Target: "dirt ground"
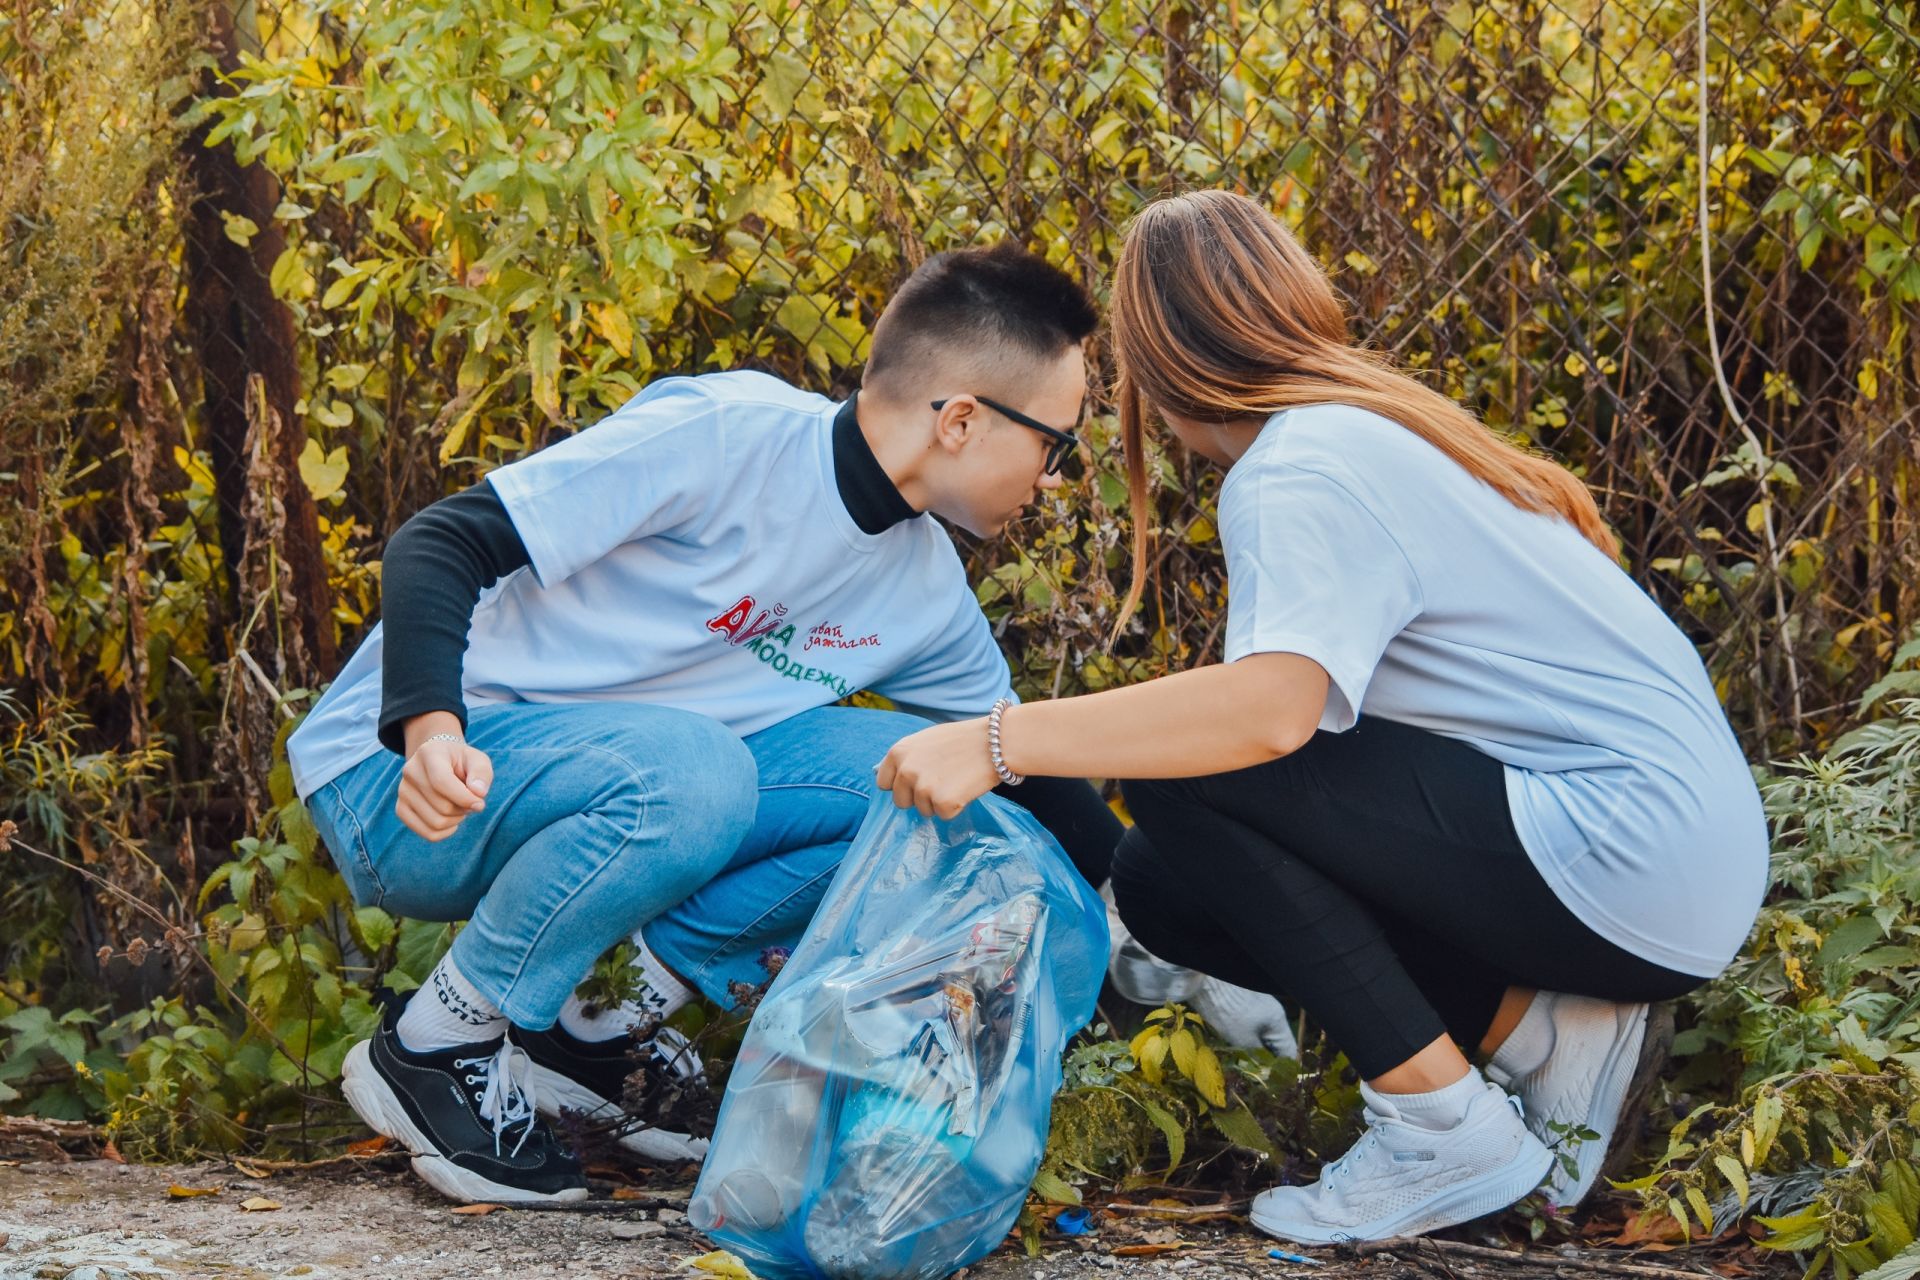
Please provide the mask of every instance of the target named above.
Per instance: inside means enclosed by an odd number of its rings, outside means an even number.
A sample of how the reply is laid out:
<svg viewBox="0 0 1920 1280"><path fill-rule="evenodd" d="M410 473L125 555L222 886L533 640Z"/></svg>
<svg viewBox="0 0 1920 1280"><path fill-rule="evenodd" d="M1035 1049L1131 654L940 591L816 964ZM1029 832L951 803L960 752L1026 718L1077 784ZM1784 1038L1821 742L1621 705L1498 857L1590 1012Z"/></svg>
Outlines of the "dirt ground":
<svg viewBox="0 0 1920 1280"><path fill-rule="evenodd" d="M217 1277L223 1280L369 1280L391 1277L419 1280L494 1276L609 1280L661 1276L722 1280L690 1264L710 1248L682 1217L687 1188L646 1189L634 1200L593 1202L578 1211L501 1211L460 1215L398 1164L252 1178L231 1165L146 1167L97 1161L0 1163L0 1280L147 1280L152 1277ZM1107 1218L1083 1238L1052 1237L1037 1260L1010 1246L965 1273L965 1280L1083 1280L1137 1277L1170 1280L1313 1277L1319 1280L1496 1280L1524 1276L1672 1278L1743 1273L1670 1254L1655 1259L1563 1252L1481 1256L1473 1244L1402 1246L1361 1258L1317 1250L1322 1266L1308 1266L1269 1258L1272 1243L1231 1222L1171 1224ZM171 1187L219 1193L175 1199Z"/></svg>

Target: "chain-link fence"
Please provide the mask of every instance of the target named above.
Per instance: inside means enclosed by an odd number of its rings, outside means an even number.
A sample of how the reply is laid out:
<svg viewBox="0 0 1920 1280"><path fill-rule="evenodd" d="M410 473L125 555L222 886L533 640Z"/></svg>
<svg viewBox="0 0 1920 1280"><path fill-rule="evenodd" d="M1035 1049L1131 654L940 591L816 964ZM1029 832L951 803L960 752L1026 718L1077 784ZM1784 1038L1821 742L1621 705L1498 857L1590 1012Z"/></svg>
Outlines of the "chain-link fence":
<svg viewBox="0 0 1920 1280"><path fill-rule="evenodd" d="M0 7L0 493L0 639L0 816L22 823L12 851L0 828L0 1010L92 1008L103 991L122 1012L80 1072L77 1023L0 1059L0 1087L112 1121L130 1156L269 1143L339 1109L322 1091L377 1015L352 954L427 970L446 931L352 904L274 757L274 741L377 614L383 542L413 510L612 408L658 375L755 364L830 393L849 390L886 294L927 252L1013 237L1069 267L1102 295L1126 222L1148 199L1182 187L1234 186L1288 219L1350 300L1356 335L1581 473L1621 534L1626 564L1697 640L1756 761L1833 735L1916 622L1916 301L1920 299L1920 46L1912 3L1643 0L1156 2L1138 0L29 0ZM968 554L1025 691L1069 693L1218 658L1226 603L1213 513L1218 474L1177 455L1157 459L1155 573L1144 614L1109 652L1128 519L1111 416L1102 406L1082 468L1044 512Z"/></svg>
<svg viewBox="0 0 1920 1280"><path fill-rule="evenodd" d="M225 550L243 545L249 450L276 438L286 499L273 513L294 584L274 606L307 615L287 684L322 677L377 603L369 566L401 518L447 489L604 412L652 376L754 363L831 392L854 384L869 328L890 287L929 252L1011 236L1067 265L1101 293L1128 217L1158 193L1225 185L1253 194L1292 223L1352 304L1355 333L1472 405L1494 428L1549 450L1582 473L1621 534L1627 565L1694 635L1749 742L1778 750L1833 730L1913 620L1916 360L1908 327L1920 295L1919 36L1910 4L1499 0L1179 4L1126 0L779 0L766 4L470 0L213 0L205 36L226 74L203 79L183 175L179 411L150 429L210 459ZM1162 462L1155 585L1136 632L1107 654L1126 519L1110 418L1082 475L1044 515L971 554L1028 688L1065 693L1218 656L1225 593L1211 514L1216 477L1178 457ZM228 632L249 614L229 592Z"/></svg>

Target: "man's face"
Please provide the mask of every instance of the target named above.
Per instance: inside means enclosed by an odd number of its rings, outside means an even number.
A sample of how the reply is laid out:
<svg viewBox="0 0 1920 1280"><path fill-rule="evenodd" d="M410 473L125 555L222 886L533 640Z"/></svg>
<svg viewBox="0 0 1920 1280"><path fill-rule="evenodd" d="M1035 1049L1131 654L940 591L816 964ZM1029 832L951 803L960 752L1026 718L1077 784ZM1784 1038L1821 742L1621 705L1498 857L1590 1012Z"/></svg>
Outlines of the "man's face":
<svg viewBox="0 0 1920 1280"><path fill-rule="evenodd" d="M1006 417L972 397L981 393L1061 432L1072 432L1079 420L1086 391L1084 355L1077 344L1053 361L1035 364L1028 380L1010 385L1003 382L992 392L969 387L946 388L939 394L950 399L947 413L964 412L965 436L956 446L948 445L935 509L944 517L978 535L996 535L1044 490L1056 489L1063 477L1044 473L1053 438Z"/></svg>

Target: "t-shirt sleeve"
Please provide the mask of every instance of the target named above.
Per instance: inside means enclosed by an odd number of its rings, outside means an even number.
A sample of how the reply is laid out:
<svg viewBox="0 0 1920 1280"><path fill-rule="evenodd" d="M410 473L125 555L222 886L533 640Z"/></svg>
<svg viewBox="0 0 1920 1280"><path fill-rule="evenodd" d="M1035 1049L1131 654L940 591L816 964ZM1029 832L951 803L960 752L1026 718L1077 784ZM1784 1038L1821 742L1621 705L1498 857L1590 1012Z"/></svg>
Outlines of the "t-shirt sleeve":
<svg viewBox="0 0 1920 1280"><path fill-rule="evenodd" d="M1343 484L1319 472L1287 464L1266 464L1234 485L1222 500L1221 529L1228 564L1229 604L1224 657L1230 662L1254 653L1278 652L1304 655L1324 668L1332 682L1320 728L1339 733L1354 725L1370 680L1390 641L1420 614L1422 604L1419 580L1406 554L1378 516Z"/></svg>
<svg viewBox="0 0 1920 1280"><path fill-rule="evenodd" d="M949 549L942 569L949 577L951 588L940 597L950 612L925 645L897 670L873 684L873 690L904 708L933 719L948 720L985 715L1000 697L1014 698L1009 667L958 561Z"/></svg>
<svg viewBox="0 0 1920 1280"><path fill-rule="evenodd" d="M533 572L543 587L552 587L627 542L668 531L698 517L711 503L725 500L726 457L718 404L688 379L657 384L603 420L528 457L494 471L488 477L526 547Z"/></svg>

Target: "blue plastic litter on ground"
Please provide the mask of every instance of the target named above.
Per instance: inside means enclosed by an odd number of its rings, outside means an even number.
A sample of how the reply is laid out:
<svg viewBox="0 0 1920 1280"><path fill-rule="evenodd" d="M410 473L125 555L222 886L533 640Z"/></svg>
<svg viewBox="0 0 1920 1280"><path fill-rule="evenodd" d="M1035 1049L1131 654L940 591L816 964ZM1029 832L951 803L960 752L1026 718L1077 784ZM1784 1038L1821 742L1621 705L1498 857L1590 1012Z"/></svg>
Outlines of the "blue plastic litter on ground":
<svg viewBox="0 0 1920 1280"><path fill-rule="evenodd" d="M1055 1219L1055 1227L1060 1233L1070 1236L1082 1236L1090 1233L1089 1212L1084 1209L1069 1209L1061 1212Z"/></svg>

